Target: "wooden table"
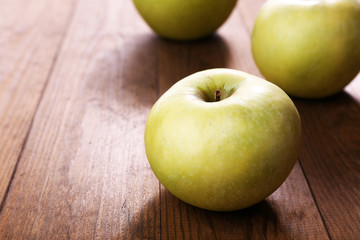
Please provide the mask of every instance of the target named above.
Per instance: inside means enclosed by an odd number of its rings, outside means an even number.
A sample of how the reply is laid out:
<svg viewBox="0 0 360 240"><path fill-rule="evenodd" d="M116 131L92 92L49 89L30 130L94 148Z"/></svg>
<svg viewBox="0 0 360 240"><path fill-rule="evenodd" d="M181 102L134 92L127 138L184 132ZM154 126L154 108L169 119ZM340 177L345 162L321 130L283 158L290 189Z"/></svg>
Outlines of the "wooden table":
<svg viewBox="0 0 360 240"><path fill-rule="evenodd" d="M140 18L130 0L0 0L0 239L300 239L360 239L360 80L359 76L338 95L322 100L293 99L303 119L303 145L299 160L286 182L266 200L250 208L236 212L220 213L198 209L181 202L164 189L152 173L145 154L143 139L145 121L152 105L174 82L196 71L216 67L225 67L237 69L261 76L252 58L250 47L250 34L257 12L265 0L241 0L229 19L213 37L192 43L181 43L163 40L155 35Z"/></svg>

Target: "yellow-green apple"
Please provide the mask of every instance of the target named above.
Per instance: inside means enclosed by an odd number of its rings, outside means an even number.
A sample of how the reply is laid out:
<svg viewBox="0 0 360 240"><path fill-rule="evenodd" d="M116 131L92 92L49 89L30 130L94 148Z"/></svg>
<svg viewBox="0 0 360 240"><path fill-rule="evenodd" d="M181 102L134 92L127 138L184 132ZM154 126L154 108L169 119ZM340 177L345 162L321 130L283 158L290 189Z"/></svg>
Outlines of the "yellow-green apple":
<svg viewBox="0 0 360 240"><path fill-rule="evenodd" d="M178 40L191 40L201 38L211 34L217 30L227 19L235 5L237 0L155 0L133 0L135 6L142 17L153 30L163 37Z"/></svg>
<svg viewBox="0 0 360 240"><path fill-rule="evenodd" d="M229 69L210 69L193 74L176 83L165 93L159 98L150 111L145 128L145 145L147 157L153 172L166 189L180 199L192 205L209 210L220 211L227 211L236 210L248 207L266 198L282 184L291 171L299 153L301 138L301 121L297 110L292 101L285 92L275 85L265 80L241 71Z"/></svg>
<svg viewBox="0 0 360 240"><path fill-rule="evenodd" d="M360 2L355 0L269 0L263 6L256 19L252 35L252 52L258 67L265 78L279 86L290 95L307 98L320 98L332 95L342 90L358 73L360 69Z"/></svg>

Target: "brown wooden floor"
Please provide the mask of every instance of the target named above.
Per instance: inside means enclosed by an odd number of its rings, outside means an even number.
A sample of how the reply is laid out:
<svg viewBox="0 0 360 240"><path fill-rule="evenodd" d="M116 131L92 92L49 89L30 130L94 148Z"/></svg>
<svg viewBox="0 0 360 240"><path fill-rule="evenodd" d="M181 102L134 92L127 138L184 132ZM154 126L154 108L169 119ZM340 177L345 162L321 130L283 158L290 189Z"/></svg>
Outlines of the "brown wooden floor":
<svg viewBox="0 0 360 240"><path fill-rule="evenodd" d="M154 176L146 159L143 140L144 126L150 108L160 95L178 80L199 70L217 67L234 68L261 76L252 59L250 48L250 34L257 12L265 0L241 0L231 16L214 37L191 43L181 43L166 41L153 34L136 12L130 0L0 0L0 239L239 239L360 239L360 76L347 86L344 92L323 100L294 100L303 120L303 146L298 162L286 182L273 194L263 202L245 210L227 213L216 213L195 208L176 199L162 187Z"/></svg>

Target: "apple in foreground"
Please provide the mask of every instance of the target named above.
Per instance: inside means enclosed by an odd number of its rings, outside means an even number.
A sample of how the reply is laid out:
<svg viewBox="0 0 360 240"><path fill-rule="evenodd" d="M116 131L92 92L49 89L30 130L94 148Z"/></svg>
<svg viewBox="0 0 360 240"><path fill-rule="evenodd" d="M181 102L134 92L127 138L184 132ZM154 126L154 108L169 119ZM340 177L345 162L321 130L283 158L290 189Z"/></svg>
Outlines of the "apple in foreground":
<svg viewBox="0 0 360 240"><path fill-rule="evenodd" d="M153 30L163 37L178 40L192 40L208 36L217 30L226 20L232 11L236 4L237 0L155 0L133 0L135 6L142 17Z"/></svg>
<svg viewBox="0 0 360 240"><path fill-rule="evenodd" d="M244 72L230 69L210 69L193 74L176 83L165 93L159 98L150 111L145 128L145 147L148 160L155 175L167 190L180 199L192 205L209 210L220 211L230 211L245 208L257 203L264 199L277 189L285 180L291 171L295 163L299 152L301 139L301 121L297 110L292 101L283 90L270 82Z"/></svg>
<svg viewBox="0 0 360 240"><path fill-rule="evenodd" d="M320 98L329 96L341 91L358 73L360 69L360 2L355 0L269 0L263 6L256 19L252 35L252 51L256 64L265 78L279 86L290 95L306 98Z"/></svg>

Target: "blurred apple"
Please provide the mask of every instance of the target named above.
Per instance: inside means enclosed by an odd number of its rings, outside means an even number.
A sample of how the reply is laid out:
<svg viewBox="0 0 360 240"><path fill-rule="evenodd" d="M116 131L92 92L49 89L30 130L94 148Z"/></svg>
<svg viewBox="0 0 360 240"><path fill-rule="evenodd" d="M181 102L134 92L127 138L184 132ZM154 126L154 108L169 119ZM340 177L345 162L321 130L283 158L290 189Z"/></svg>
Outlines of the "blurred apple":
<svg viewBox="0 0 360 240"><path fill-rule="evenodd" d="M265 78L279 86L290 95L307 98L322 98L339 92L356 76L360 69L360 3L355 0L269 0L264 4L257 17L252 34L252 51L256 64Z"/></svg>
<svg viewBox="0 0 360 240"><path fill-rule="evenodd" d="M153 172L166 189L180 199L190 204L201 208L218 211L227 211L236 210L248 207L264 199L277 189L284 181L291 171L297 159L300 147L301 137L301 126L299 114L291 99L277 86L267 81L249 74L235 70L225 69L212 69L193 74L178 82L169 89L155 104L149 114L145 129L145 143L146 153Z"/></svg>
<svg viewBox="0 0 360 240"><path fill-rule="evenodd" d="M155 0L133 0L134 3L138 11L143 18L153 30L163 37L178 40L191 40L201 38L209 35L216 31L225 21L232 11L236 4L237 0Z"/></svg>

